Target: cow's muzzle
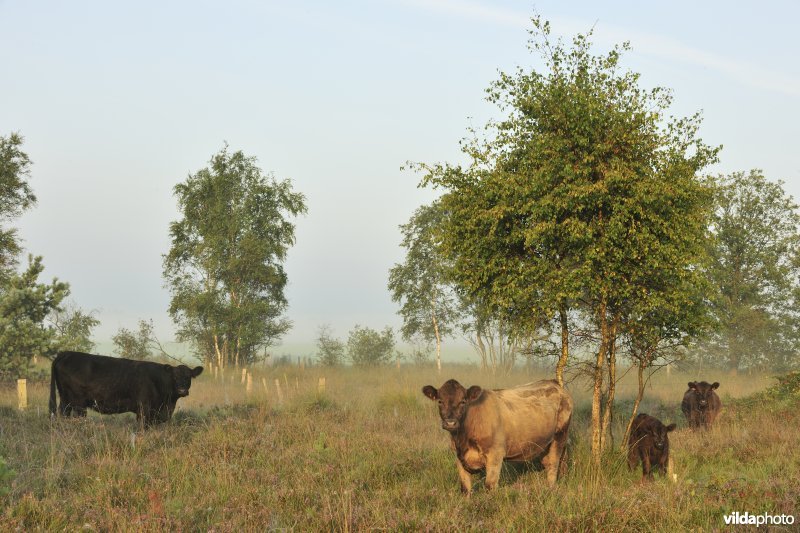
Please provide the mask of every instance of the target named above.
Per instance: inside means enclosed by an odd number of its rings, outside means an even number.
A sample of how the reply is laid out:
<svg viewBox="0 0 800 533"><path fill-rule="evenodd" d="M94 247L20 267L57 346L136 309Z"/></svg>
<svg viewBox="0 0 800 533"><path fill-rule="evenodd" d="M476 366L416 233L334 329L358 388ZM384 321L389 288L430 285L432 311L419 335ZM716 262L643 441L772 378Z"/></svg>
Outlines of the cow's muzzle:
<svg viewBox="0 0 800 533"><path fill-rule="evenodd" d="M459 428L458 427L458 421L455 419L446 419L442 420L442 428L448 431L454 431Z"/></svg>
<svg viewBox="0 0 800 533"><path fill-rule="evenodd" d="M189 392L189 390L188 389L180 388L176 390L177 394L179 397L183 397L188 396Z"/></svg>

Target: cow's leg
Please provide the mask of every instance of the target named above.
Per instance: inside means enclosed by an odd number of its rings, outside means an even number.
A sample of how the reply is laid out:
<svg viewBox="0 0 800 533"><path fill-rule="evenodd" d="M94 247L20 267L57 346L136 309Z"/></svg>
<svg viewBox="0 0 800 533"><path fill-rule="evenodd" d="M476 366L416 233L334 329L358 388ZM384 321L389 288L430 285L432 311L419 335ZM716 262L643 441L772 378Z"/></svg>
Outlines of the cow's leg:
<svg viewBox="0 0 800 533"><path fill-rule="evenodd" d="M644 453L642 457L642 472L643 470L642 482L652 479L652 475L650 455L648 453Z"/></svg>
<svg viewBox="0 0 800 533"><path fill-rule="evenodd" d="M137 412L137 421L139 426L142 430L150 425L150 408L148 403L139 402Z"/></svg>
<svg viewBox="0 0 800 533"><path fill-rule="evenodd" d="M165 423L169 421L172 415L174 408L174 404L172 405L167 404L162 406L157 410L153 412L152 417L155 423Z"/></svg>
<svg viewBox="0 0 800 533"><path fill-rule="evenodd" d="M563 461L564 450L566 446L567 436L567 432L563 431L555 434L547 453L542 459L542 463L545 468L548 483L553 487L562 471Z"/></svg>
<svg viewBox="0 0 800 533"><path fill-rule="evenodd" d="M471 475L463 466L458 458L456 458L456 462L461 488L462 493L466 494L470 494L472 489L471 488L472 484Z"/></svg>
<svg viewBox="0 0 800 533"><path fill-rule="evenodd" d="M486 474L485 485L488 490L493 490L498 486L503 460L505 454L505 450L498 450L492 449L486 455Z"/></svg>
<svg viewBox="0 0 800 533"><path fill-rule="evenodd" d="M639 461L637 449L638 448L635 445L629 446L629 452L628 450L627 460L629 471L633 470Z"/></svg>
<svg viewBox="0 0 800 533"><path fill-rule="evenodd" d="M663 452L659 458L658 464L658 468L660 471L661 475L666 476L668 471L667 467L668 459L668 455L664 453Z"/></svg>

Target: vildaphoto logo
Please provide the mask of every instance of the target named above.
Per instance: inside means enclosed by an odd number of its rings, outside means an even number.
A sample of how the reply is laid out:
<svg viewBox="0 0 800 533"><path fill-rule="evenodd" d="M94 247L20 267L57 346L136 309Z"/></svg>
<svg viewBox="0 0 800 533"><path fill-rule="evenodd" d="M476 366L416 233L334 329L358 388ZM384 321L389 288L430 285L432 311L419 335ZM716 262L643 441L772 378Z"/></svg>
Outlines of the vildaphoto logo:
<svg viewBox="0 0 800 533"><path fill-rule="evenodd" d="M794 516L785 514L777 515L771 515L767 513L756 515L756 514L734 512L723 517L726 525L754 525L758 527L762 525L790 525L794 524L795 520Z"/></svg>

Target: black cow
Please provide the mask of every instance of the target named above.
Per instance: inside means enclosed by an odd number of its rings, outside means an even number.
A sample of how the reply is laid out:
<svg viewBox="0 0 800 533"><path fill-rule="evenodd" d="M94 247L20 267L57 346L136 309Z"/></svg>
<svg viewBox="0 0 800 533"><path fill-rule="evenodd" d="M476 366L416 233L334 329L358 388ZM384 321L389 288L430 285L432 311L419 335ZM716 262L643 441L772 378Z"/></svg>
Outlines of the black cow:
<svg viewBox="0 0 800 533"><path fill-rule="evenodd" d="M628 463L629 469L633 469L640 460L642 464L642 481L653 480L653 470L661 470L662 474L666 474L669 457L669 440L668 433L676 429L675 423L666 426L658 419L649 415L641 413L634 420L628 440Z"/></svg>
<svg viewBox="0 0 800 533"><path fill-rule="evenodd" d="M722 405L719 396L713 391L721 385L717 382L710 384L704 381L700 382L688 382L688 389L685 393L681 405L682 411L692 429L703 428L707 429L711 427L721 410Z"/></svg>
<svg viewBox="0 0 800 533"><path fill-rule="evenodd" d="M202 374L203 367L199 366L192 369L184 365L174 366L146 361L138 361L76 352L66 351L58 354L52 363L49 408L52 417L56 414L56 388L60 397L59 414L66 416L85 416L88 407L106 415L127 412L135 413L138 420L148 426L169 420L173 414L178 398L188 396L192 378Z"/></svg>

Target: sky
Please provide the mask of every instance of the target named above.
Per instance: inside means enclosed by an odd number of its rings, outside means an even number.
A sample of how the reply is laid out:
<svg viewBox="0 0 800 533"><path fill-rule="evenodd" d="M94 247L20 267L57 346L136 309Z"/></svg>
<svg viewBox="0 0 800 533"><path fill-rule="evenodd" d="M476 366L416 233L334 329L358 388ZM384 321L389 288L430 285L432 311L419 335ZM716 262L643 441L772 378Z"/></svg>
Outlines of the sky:
<svg viewBox="0 0 800 533"><path fill-rule="evenodd" d="M100 319L94 339L105 344L120 327L134 329L140 319L153 320L159 339L172 340L175 330L167 311L170 295L162 279L162 257L169 249L168 223L179 218L173 187L204 167L224 143L258 159L259 166L306 195L308 214L296 220L296 242L286 262L288 315L295 325L275 352L312 344L319 325L328 324L340 339L356 324L379 329L402 324L386 287L389 268L404 258L399 228L419 206L434 199L437 192L417 187L420 176L401 168L407 161L463 163L459 143L469 129L501 115L485 98L485 90L501 71L541 68L541 60L526 49L533 10L551 22L553 33L567 38L594 28L595 53L606 53L614 44L629 41L633 49L623 57L623 66L640 73L643 87L665 86L674 90L673 116L704 115L700 135L707 144L724 146L713 174L760 168L770 180L783 180L787 192L800 199L800 42L796 35L800 2L613 2L412 0L315 2L197 1L0 1L0 136L19 131L33 164L30 182L39 202L15 222L27 253L44 256L45 275L71 283L70 302Z"/></svg>

